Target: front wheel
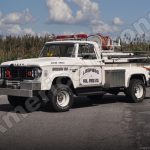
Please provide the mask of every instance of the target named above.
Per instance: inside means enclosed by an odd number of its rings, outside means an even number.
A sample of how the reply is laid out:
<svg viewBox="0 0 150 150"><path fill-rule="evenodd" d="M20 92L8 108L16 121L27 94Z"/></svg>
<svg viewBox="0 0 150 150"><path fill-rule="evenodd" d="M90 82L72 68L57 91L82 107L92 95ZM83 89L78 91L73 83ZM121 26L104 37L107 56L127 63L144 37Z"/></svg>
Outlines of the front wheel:
<svg viewBox="0 0 150 150"><path fill-rule="evenodd" d="M136 79L132 79L130 82L129 86L126 90L126 92L125 92L127 96L131 101L131 102L138 103L143 101L146 95L146 91L145 84L140 80Z"/></svg>
<svg viewBox="0 0 150 150"><path fill-rule="evenodd" d="M73 102L73 94L71 89L67 86L62 84L57 84L59 85L54 85L54 86L51 90L49 94L49 103L52 107L54 111L58 112L62 112L69 111L69 110L72 106Z"/></svg>
<svg viewBox="0 0 150 150"><path fill-rule="evenodd" d="M20 106L24 107L25 106L26 98L22 97L12 96L8 96L8 102L14 107Z"/></svg>
<svg viewBox="0 0 150 150"><path fill-rule="evenodd" d="M28 112L32 112L38 110L41 106L42 102L40 97L39 96L30 98L24 97L10 96L8 96L8 100L10 104L14 107L20 106L26 110Z"/></svg>

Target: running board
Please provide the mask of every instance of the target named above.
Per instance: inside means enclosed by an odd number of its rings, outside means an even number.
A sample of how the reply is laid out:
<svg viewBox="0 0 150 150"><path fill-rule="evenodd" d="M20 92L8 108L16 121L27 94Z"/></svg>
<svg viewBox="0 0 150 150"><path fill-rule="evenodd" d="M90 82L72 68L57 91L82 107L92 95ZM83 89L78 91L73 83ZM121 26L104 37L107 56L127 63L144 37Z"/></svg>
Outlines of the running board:
<svg viewBox="0 0 150 150"><path fill-rule="evenodd" d="M85 96L94 95L105 94L106 92L102 90L102 87L83 87L81 88L77 88L76 91L77 95L80 96Z"/></svg>

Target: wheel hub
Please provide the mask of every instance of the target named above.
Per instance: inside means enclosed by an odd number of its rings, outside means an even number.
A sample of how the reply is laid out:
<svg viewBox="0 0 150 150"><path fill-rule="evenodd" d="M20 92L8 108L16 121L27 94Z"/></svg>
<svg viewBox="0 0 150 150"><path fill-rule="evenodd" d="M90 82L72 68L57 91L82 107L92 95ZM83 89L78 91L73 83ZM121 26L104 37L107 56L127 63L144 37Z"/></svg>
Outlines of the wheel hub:
<svg viewBox="0 0 150 150"><path fill-rule="evenodd" d="M141 98L143 95L144 91L142 85L137 85L135 88L135 95L137 98Z"/></svg>
<svg viewBox="0 0 150 150"><path fill-rule="evenodd" d="M70 99L69 93L65 91L62 91L58 93L57 96L57 104L62 107L66 107L69 103L69 99Z"/></svg>

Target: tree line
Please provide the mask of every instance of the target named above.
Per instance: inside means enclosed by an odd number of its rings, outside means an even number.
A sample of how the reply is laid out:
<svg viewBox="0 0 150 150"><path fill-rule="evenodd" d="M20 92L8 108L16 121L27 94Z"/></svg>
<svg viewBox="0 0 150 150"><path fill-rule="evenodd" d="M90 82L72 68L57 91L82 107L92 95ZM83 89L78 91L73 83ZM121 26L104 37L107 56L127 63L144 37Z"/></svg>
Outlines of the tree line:
<svg viewBox="0 0 150 150"><path fill-rule="evenodd" d="M34 36L28 35L27 35L20 37L19 35L18 37L12 36L5 36L7 37L0 36L0 62L4 62L5 61L18 59L23 58L29 58L38 57L39 53L43 46L45 42L49 41L50 40L48 35L43 37Z"/></svg>
<svg viewBox="0 0 150 150"><path fill-rule="evenodd" d="M43 37L27 35L25 35L21 37L19 36L4 36L6 37L0 36L0 62L2 62L10 60L15 60L17 59L38 57L41 50L45 42L53 40L48 36L50 35L47 35ZM134 40L128 39L128 42L121 42L121 47L118 49L125 52L131 51L136 52L145 52L150 53L150 41L146 40L147 39L144 36L140 37L136 37ZM126 39L128 38L126 37L125 37Z"/></svg>
<svg viewBox="0 0 150 150"><path fill-rule="evenodd" d="M121 45L120 50L126 52L130 51L136 53L144 53L148 55L150 54L150 39L148 37L147 38L145 34L144 34L140 36L138 35L136 35L132 40L129 36L128 38L128 35L124 35L124 38L122 42L121 41Z"/></svg>

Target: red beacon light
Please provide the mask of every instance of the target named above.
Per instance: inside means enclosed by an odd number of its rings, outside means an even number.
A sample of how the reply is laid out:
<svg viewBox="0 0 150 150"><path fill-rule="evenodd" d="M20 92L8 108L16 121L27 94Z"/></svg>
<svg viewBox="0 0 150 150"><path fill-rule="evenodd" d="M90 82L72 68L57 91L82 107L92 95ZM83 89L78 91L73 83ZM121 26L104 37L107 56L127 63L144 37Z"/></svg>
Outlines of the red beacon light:
<svg viewBox="0 0 150 150"><path fill-rule="evenodd" d="M68 40L87 40L88 36L87 34L78 34L74 35L60 35L56 36L56 40L61 40L59 41Z"/></svg>

